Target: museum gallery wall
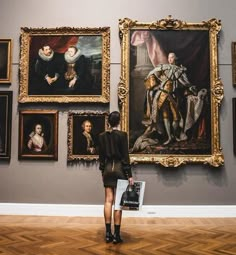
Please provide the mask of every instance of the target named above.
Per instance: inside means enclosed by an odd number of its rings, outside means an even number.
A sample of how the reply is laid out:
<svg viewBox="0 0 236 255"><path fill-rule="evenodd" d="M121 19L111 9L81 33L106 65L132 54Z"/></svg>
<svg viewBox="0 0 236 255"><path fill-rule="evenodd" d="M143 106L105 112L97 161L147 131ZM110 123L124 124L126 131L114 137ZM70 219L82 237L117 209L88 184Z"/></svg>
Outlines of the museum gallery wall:
<svg viewBox="0 0 236 255"><path fill-rule="evenodd" d="M135 21L127 18L119 21L122 60L121 65L121 78L118 89L119 105L122 115L122 122L121 129L129 133L129 147L132 163L141 162L159 163L166 167L177 166L187 163L207 163L213 166L219 166L223 164L224 160L220 145L219 122L219 110L221 101L223 97L223 86L218 73L218 34L221 29L221 24L219 20L213 19L199 23L189 23L169 17L150 23ZM22 27L21 31L19 97L19 104L29 103L33 104L38 103L94 103L96 109L102 103L107 103L109 112L110 70L110 27L92 28L72 28L68 27L50 28L32 28ZM58 132L58 111L48 112L40 106L42 110L20 111L19 134L19 159L29 158L40 159L52 159L57 160ZM85 160L98 159L97 139L98 134L105 131L108 125L105 123L104 114L84 112L77 115L72 113L68 113L68 160L74 159ZM2 56L6 71L2 71L4 79L10 82L11 40L2 40ZM83 137L86 132L83 126L86 119L92 127L90 131L94 150L82 151ZM9 107L5 114L11 115Z"/></svg>
<svg viewBox="0 0 236 255"><path fill-rule="evenodd" d="M221 141L220 119L224 94L224 87L219 72L219 43L224 25L219 19L210 17L203 21L196 19L189 21L177 17L159 15L156 20L137 20L122 17L116 23L119 33L116 38L121 48L111 48L110 36L114 31L109 26L83 27L34 27L22 25L19 29L19 41L2 38L0 46L0 56L4 65L0 71L0 87L1 149L0 160L11 164L11 160L24 166L28 162L36 167L49 162L50 166L59 161L69 169L96 168L98 159L97 137L99 133L108 130L107 117L111 109L111 86L118 97L116 109L120 111L122 116L121 130L128 132L130 158L135 170L143 168L141 175L145 175L145 167L154 171L159 168L167 173L171 169L178 169L179 173L187 166L190 172L192 166L203 166L211 172L225 164ZM17 69L12 67L12 57L14 49L11 44L19 44L19 79L17 83L18 91L12 89L12 75L16 76ZM121 56L120 67L120 78L114 79L110 67L112 51L118 51ZM12 155L11 140L18 131L17 142L19 148L15 149L18 155ZM89 126L91 139L89 147L86 143L87 139L83 135L85 126ZM68 144L62 144L61 134L66 135ZM66 128L62 127L62 116L67 119ZM60 150L66 151L66 157L61 157ZM227 45L233 54L233 46ZM17 107L12 109L12 105L17 102ZM12 118L17 126L12 126Z"/></svg>

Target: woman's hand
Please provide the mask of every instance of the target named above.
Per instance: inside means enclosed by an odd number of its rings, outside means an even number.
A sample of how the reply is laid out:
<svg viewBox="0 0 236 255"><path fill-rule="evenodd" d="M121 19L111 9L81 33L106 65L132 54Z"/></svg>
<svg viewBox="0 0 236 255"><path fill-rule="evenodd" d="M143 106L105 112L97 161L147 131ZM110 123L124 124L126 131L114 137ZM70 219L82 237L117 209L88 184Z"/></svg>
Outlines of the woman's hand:
<svg viewBox="0 0 236 255"><path fill-rule="evenodd" d="M129 181L129 185L134 185L134 180L131 176L128 180Z"/></svg>

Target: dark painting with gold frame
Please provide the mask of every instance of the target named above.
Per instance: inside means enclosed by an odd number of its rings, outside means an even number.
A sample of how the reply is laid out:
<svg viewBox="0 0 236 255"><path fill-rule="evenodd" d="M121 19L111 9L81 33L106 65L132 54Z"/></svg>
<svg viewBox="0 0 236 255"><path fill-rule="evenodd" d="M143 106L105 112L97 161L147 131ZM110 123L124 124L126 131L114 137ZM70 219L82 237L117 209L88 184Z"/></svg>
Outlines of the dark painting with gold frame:
<svg viewBox="0 0 236 255"><path fill-rule="evenodd" d="M12 50L12 40L10 39L0 39L0 84L7 84L11 83L11 68Z"/></svg>
<svg viewBox="0 0 236 255"><path fill-rule="evenodd" d="M169 17L149 23L140 22L126 18L119 21L120 36L122 51L122 57L121 78L118 89L119 103L122 116L121 126L124 131L128 132L130 156L132 162L156 163L168 167L175 167L188 163L198 163L209 164L215 167L222 165L224 160L220 144L219 119L219 109L223 96L223 85L218 74L218 34L221 29L221 24L219 20L213 19L199 23L189 23Z"/></svg>
<svg viewBox="0 0 236 255"><path fill-rule="evenodd" d="M22 110L19 114L19 159L39 159L58 160L58 111L54 110Z"/></svg>
<svg viewBox="0 0 236 255"><path fill-rule="evenodd" d="M106 130L107 130L107 121L108 113L106 112L91 111L87 112L69 112L68 115L68 161L80 160L84 160L89 161L98 159L98 135Z"/></svg>
<svg viewBox="0 0 236 255"><path fill-rule="evenodd" d="M69 27L49 28L29 28L25 27L21 29L21 47L20 70L20 88L19 103L38 102L75 103L75 102L100 103L108 103L110 95L109 85L110 85L110 27L88 28L73 28Z"/></svg>
<svg viewBox="0 0 236 255"><path fill-rule="evenodd" d="M11 154L11 134L12 126L11 128L12 120L12 91L0 91L0 160L10 160Z"/></svg>

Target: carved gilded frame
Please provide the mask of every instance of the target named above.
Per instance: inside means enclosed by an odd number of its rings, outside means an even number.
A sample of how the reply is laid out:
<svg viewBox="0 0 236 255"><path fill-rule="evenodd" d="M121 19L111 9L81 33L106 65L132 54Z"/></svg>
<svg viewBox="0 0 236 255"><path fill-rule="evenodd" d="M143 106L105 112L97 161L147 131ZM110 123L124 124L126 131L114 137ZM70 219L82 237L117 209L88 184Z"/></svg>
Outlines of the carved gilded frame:
<svg viewBox="0 0 236 255"><path fill-rule="evenodd" d="M21 110L19 113L19 134L18 155L19 159L52 160L58 161L58 110L44 110ZM37 134L37 126L41 125L41 131L39 135L43 138L37 139Z"/></svg>
<svg viewBox="0 0 236 255"><path fill-rule="evenodd" d="M51 28L33 28L23 27L21 30L20 65L20 78L19 103L26 103L50 102L57 103L75 103L79 102L94 103L108 103L110 98L110 27L84 28L65 27ZM39 57L39 50L45 45L49 45L61 61L59 76L58 80L50 86L48 84L44 85L47 75L43 76L40 81L37 78L35 63ZM81 75L76 74L78 78L78 86L70 87L65 77L66 69L61 67L66 64L64 55L69 46L76 46L85 60L85 69L83 82L80 81ZM61 85L53 85L57 83Z"/></svg>
<svg viewBox="0 0 236 255"><path fill-rule="evenodd" d="M98 137L99 133L106 131L108 126L108 112L96 111L77 111L79 112L70 111L68 114L68 154L67 158L68 162L71 162L79 160L89 161L98 160ZM92 127L91 132L94 145L90 146L96 149L93 151L89 151L87 148L87 142L86 138L83 134L84 128L83 124L87 121L91 122Z"/></svg>
<svg viewBox="0 0 236 255"><path fill-rule="evenodd" d="M119 105L122 117L121 127L124 131L128 132L129 140L130 158L132 163L153 163L160 164L166 167L177 167L184 164L191 163L199 163L208 164L215 167L223 165L224 159L220 145L219 114L220 105L223 98L223 85L218 73L218 35L221 29L221 22L213 18L209 20L198 23L189 23L169 17L149 23L140 22L126 18L119 20L119 28L122 52L121 69L121 79L118 88ZM177 55L183 58L186 48L190 47L191 51L188 56L192 57L195 47L200 48L206 48L208 51L206 63L208 63L207 69L208 84L206 84L208 99L207 109L211 109L207 118L208 131L210 132L209 141L205 150L200 147L199 143L195 141L195 150L191 148L187 152L183 149L187 142L183 146L181 142L174 141L175 146L171 143L165 146L157 142L156 146L145 147L145 140L142 135L144 134L145 126L141 132L135 129L141 122L144 115L143 110L143 105L144 99L140 99L140 95L144 98L146 91L144 85L144 80L155 65L150 65L150 55L147 50L147 41L143 38L148 34L152 34L156 38L163 39L161 47L167 47L164 52L168 57L168 53L177 51L177 45L183 45L182 49L178 49ZM195 34L199 35L203 34L207 44L203 45L196 40L190 45L186 44L187 39ZM197 75L201 76L197 67L192 65L187 65L187 71L195 69ZM138 149L133 147L137 138L141 139L139 145L143 145L145 149L142 147ZM136 31L138 44L134 45L133 36ZM146 42L138 46L140 40ZM144 55L138 59L138 54ZM195 58L201 59L203 56L199 56ZM193 85L197 85L193 79ZM140 37L141 33L144 37ZM144 34L139 32L145 32Z"/></svg>

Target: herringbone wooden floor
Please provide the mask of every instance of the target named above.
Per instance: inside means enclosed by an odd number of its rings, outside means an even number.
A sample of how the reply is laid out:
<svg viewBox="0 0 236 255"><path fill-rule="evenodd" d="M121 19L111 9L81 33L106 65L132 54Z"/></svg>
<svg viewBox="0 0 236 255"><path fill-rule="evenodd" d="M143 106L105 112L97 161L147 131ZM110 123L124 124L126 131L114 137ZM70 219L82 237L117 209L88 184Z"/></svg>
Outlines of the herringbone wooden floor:
<svg viewBox="0 0 236 255"><path fill-rule="evenodd" d="M0 255L104 255L112 255L116 254L125 255L135 255L139 254L146 255L190 255L194 254L209 255L217 255L236 254L236 218L141 218L124 218L122 224L122 235L124 243L115 245L104 243L104 229L103 218L63 217L21 216L0 216Z"/></svg>

